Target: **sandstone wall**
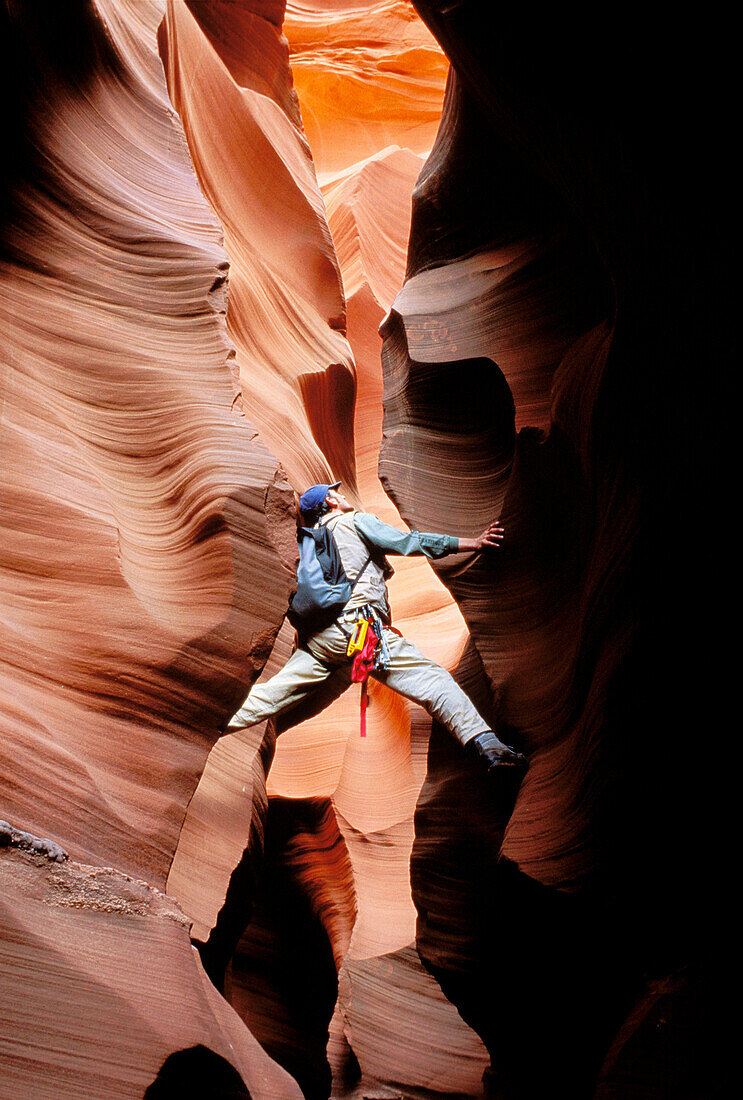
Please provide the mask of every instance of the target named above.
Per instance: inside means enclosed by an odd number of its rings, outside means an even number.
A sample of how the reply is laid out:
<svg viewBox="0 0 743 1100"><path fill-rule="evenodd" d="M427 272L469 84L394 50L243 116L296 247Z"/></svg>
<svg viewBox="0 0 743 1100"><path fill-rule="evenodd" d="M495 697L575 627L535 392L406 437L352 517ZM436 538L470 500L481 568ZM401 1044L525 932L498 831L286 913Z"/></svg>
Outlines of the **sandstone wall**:
<svg viewBox="0 0 743 1100"><path fill-rule="evenodd" d="M721 43L701 27L654 24L628 8L606 34L563 12L534 19L473 3L418 2L429 32L402 0L279 1L69 0L64 4L7 2L0 16L4 166L0 171L2 355L2 798L1 805L3 1097L173 1095L203 1079L216 1094L279 1097L443 1096L704 1097L729 1085L722 993L729 951L730 799L725 783L726 686L734 682L723 625L730 602L728 444L731 303L724 263L732 214ZM499 514L508 534L502 551L473 560L402 561L390 587L398 627L457 676L480 708L530 755L527 776L484 781L444 729L379 685L371 686L368 737L358 736L358 691L220 741L219 730L257 676L270 676L290 655L294 633L282 624L294 573L295 493L312 481L340 478L355 501L391 522L473 536Z"/></svg>

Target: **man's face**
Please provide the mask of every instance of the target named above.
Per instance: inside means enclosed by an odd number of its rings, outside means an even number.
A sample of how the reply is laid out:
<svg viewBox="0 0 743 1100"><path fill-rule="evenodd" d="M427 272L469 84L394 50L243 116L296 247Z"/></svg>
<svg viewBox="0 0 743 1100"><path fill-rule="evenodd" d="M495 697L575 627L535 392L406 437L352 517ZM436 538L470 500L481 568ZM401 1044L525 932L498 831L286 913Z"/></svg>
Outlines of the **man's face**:
<svg viewBox="0 0 743 1100"><path fill-rule="evenodd" d="M329 490L325 500L332 508L337 509L342 512L348 512L353 511L353 505L349 502L340 489Z"/></svg>

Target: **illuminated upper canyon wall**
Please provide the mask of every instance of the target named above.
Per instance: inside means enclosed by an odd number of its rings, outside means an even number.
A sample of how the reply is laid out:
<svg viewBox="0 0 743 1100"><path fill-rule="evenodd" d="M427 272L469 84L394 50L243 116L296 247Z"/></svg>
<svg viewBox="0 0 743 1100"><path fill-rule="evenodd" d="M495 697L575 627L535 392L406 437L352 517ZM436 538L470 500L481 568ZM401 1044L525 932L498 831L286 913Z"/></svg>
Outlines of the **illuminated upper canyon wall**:
<svg viewBox="0 0 743 1100"><path fill-rule="evenodd" d="M398 146L424 158L432 147L438 127L449 61L410 3L399 0L352 0L295 2L288 0L283 30L289 43L293 81L301 107L302 121L323 191L335 178L357 173L363 161ZM400 247L394 237L389 244Z"/></svg>

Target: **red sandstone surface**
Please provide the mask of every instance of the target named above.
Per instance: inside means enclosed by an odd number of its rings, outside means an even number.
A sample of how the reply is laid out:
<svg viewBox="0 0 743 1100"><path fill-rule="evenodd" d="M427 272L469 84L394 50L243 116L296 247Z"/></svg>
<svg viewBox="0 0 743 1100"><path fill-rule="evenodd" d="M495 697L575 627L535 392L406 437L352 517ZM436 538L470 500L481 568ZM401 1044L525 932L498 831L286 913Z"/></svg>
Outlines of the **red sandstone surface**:
<svg viewBox="0 0 743 1100"><path fill-rule="evenodd" d="M0 427L1 557L0 1004L0 1097L175 1097L188 1085L208 1096L298 1097L696 1098L726 1094L725 1024L718 1010L725 955L724 792L710 799L698 731L721 728L723 662L714 649L726 564L676 533L680 515L707 490L706 545L716 544L712 488L717 486L725 335L711 178L719 214L726 202L716 90L681 80L684 32L668 46L647 22L637 39L630 14L593 50L570 18L523 22L504 11L494 29L477 3L418 2L370 0L99 0L50 4L7 2L0 16L6 161L0 177L3 360ZM509 536L499 554L438 564L403 559L390 585L397 626L456 675L478 705L529 753L528 773L485 782L444 729L380 685L371 686L368 737L358 736L358 693L222 739L218 733L257 675L268 676L290 655L294 633L283 620L293 582L295 493L311 481L340 478L357 502L390 522L472 536L500 514ZM682 172L676 158L690 132L696 142ZM663 113L660 87L673 89L676 111ZM689 587L691 575L706 577L704 600Z"/></svg>

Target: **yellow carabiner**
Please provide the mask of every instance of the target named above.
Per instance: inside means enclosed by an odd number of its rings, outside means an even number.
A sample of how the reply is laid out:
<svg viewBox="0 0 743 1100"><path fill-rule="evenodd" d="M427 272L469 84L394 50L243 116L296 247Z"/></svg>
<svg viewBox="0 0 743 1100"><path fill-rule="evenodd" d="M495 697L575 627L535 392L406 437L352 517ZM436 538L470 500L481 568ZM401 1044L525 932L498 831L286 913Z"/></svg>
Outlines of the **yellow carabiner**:
<svg viewBox="0 0 743 1100"><path fill-rule="evenodd" d="M361 652L364 646L369 625L367 619L359 619L356 624L355 628L347 647L347 656L351 657L356 653Z"/></svg>

